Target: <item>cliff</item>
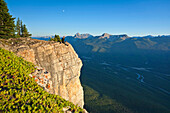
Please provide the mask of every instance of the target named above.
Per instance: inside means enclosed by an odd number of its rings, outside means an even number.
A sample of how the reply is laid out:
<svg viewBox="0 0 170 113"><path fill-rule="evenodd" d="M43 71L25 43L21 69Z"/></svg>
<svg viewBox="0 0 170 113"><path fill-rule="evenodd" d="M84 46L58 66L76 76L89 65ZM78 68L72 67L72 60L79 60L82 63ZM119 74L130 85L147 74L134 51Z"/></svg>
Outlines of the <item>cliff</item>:
<svg viewBox="0 0 170 113"><path fill-rule="evenodd" d="M16 39L11 39L5 40L1 39L0 42L0 47L13 52L22 57L26 60L35 64L36 65L41 67L50 72L50 81L52 81L52 86L50 90L47 92L54 94L59 95L65 99L83 108L84 102L84 98L83 89L79 80L81 67L82 67L82 62L74 50L72 46L68 43L67 42L68 46L57 42L47 41L42 41L34 39L26 38L20 38Z"/></svg>

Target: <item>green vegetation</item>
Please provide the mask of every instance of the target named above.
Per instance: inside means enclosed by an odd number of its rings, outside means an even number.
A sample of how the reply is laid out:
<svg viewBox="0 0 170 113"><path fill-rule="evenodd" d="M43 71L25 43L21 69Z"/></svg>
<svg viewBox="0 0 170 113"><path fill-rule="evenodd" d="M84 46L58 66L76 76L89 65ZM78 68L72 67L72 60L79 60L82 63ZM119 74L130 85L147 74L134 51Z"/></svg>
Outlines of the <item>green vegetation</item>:
<svg viewBox="0 0 170 113"><path fill-rule="evenodd" d="M55 37L54 38L50 38L50 41L62 42L59 36L60 35L55 35Z"/></svg>
<svg viewBox="0 0 170 113"><path fill-rule="evenodd" d="M14 21L15 18L12 18L12 14L11 16L8 11L9 11L7 7L7 5L4 0L0 0L0 38L6 38L13 37L15 34L15 29L14 31L15 26Z"/></svg>
<svg viewBox="0 0 170 113"><path fill-rule="evenodd" d="M103 112L110 113L132 113L132 111L131 111L127 108L121 104L117 102L115 101L117 100L112 99L105 95L103 95L93 89L88 86L84 85L83 87L85 91L85 106L88 110L90 112L97 113L101 112L99 113L105 113Z"/></svg>
<svg viewBox="0 0 170 113"><path fill-rule="evenodd" d="M50 94L45 91L35 82L34 78L31 78L28 74L32 73L35 69L33 64L24 60L20 57L18 57L13 53L6 50L0 48L0 99L0 112L26 112L24 111L31 112L62 112L63 107L70 107L69 109L74 112L82 112L81 108L76 106L72 103L67 101L56 95Z"/></svg>

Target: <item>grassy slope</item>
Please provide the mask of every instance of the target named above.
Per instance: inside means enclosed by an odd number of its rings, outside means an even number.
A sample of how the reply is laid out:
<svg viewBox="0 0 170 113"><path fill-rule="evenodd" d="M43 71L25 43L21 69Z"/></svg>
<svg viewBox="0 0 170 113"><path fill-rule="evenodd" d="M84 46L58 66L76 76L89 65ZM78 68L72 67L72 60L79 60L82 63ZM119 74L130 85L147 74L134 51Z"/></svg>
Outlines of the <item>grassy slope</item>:
<svg viewBox="0 0 170 113"><path fill-rule="evenodd" d="M20 57L18 57L11 52L8 51L0 48L0 112L7 112L11 111L20 112L26 111L31 112L62 112L62 108L68 106L72 107L70 109L71 111L80 112L82 111L82 109L67 101L56 95L50 94L44 91L41 87L37 85L33 78L32 78L27 75L31 73L35 70L33 64L24 60Z"/></svg>

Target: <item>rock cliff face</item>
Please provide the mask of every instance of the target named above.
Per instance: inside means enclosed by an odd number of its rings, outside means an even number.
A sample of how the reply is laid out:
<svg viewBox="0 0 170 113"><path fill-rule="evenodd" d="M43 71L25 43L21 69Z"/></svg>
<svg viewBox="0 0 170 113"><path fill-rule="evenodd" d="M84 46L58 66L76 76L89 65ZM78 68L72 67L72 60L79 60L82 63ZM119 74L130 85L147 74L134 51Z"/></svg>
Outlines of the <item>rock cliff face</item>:
<svg viewBox="0 0 170 113"><path fill-rule="evenodd" d="M42 41L28 38L20 38L18 39L13 39L5 40L1 39L0 42L0 47L6 49L15 53L19 56L23 57L24 59L33 63L36 65L46 69L46 70L50 72L51 76L52 86L51 93L62 96L63 98L72 102L83 108L84 102L84 98L83 89L79 80L81 67L82 67L82 62L70 44L67 43L68 45L61 44L57 42Z"/></svg>

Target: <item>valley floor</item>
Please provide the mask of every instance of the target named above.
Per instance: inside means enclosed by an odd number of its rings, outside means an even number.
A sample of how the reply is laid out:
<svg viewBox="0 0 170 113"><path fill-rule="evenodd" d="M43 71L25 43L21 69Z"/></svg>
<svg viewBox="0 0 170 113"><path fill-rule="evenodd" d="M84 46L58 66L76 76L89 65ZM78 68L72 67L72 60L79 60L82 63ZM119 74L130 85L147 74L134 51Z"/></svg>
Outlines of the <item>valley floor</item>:
<svg viewBox="0 0 170 113"><path fill-rule="evenodd" d="M170 107L169 109L170 103L170 85L169 87L170 82L170 78L169 74L165 73L159 72L159 70L155 71L153 67L140 67L128 65L120 64L99 60L95 60L94 59L92 63L90 58L87 59L83 58L83 63L84 65L82 71L81 80L84 86L85 96L85 107L89 112L98 113L106 112L109 113L119 113L117 112L124 113L130 112L139 113L158 113L162 112L166 113L170 112Z"/></svg>

